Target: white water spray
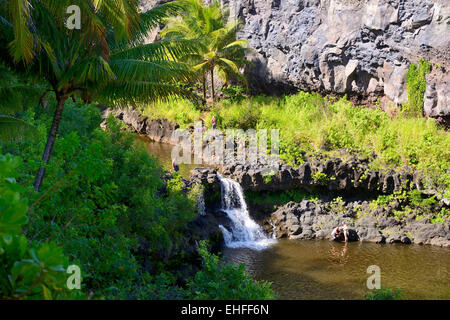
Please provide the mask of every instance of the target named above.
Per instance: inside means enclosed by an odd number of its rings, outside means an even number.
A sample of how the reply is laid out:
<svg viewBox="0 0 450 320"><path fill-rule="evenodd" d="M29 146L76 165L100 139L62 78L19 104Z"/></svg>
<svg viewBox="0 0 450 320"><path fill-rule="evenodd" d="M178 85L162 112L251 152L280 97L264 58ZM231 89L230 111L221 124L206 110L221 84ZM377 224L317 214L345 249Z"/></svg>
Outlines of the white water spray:
<svg viewBox="0 0 450 320"><path fill-rule="evenodd" d="M231 228L231 232L221 225L219 226L223 233L225 244L227 247L236 248L245 247L260 250L268 247L276 241L267 237L260 226L250 217L244 197L243 191L238 182L225 178L218 174L221 185L222 203L222 209L228 216L232 222Z"/></svg>

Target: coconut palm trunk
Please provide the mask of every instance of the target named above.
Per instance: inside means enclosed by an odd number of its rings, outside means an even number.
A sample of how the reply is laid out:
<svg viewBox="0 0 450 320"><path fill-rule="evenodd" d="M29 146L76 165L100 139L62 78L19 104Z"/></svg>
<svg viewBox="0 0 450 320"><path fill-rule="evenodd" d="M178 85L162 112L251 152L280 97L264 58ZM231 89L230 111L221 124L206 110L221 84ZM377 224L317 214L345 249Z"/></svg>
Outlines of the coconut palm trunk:
<svg viewBox="0 0 450 320"><path fill-rule="evenodd" d="M34 186L35 192L39 192L45 172L45 167L48 163L56 138L59 126L64 108L65 103L68 98L67 95L61 94L57 94L57 105L52 124L47 140L46 146L42 157L43 165L39 170L37 174L35 179Z"/></svg>
<svg viewBox="0 0 450 320"><path fill-rule="evenodd" d="M211 82L212 96L212 100L214 103L215 99L215 95L214 80L214 68L212 68L211 71Z"/></svg>
<svg viewBox="0 0 450 320"><path fill-rule="evenodd" d="M207 95L206 80L206 75L204 71L203 74L203 80L202 78L203 84L203 95L205 103L206 103Z"/></svg>

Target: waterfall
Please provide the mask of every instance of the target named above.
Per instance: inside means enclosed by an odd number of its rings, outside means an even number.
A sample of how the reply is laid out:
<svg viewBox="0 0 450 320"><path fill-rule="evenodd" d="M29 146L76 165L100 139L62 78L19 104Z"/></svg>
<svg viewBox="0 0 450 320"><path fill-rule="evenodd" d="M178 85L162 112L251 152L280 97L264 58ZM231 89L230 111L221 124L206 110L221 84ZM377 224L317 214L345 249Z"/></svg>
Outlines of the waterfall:
<svg viewBox="0 0 450 320"><path fill-rule="evenodd" d="M227 178L225 178L218 174L221 185L222 203L222 209L228 216L232 222L231 227L231 232L221 225L219 226L223 233L225 244L227 247L236 248L245 247L260 250L268 247L275 241L266 236L262 229L249 215L242 188L237 182Z"/></svg>

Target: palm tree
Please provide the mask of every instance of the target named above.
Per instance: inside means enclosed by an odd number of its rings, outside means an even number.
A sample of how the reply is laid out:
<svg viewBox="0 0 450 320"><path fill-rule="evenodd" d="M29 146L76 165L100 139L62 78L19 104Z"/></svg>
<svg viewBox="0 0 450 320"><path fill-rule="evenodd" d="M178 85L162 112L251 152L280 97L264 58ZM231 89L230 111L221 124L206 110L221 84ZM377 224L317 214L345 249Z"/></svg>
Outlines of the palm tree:
<svg viewBox="0 0 450 320"><path fill-rule="evenodd" d="M167 26L161 33L163 37L187 39L199 39L202 44L201 50L199 52L186 55L181 60L193 65L193 70L199 73L203 87L204 100L206 100L206 75L210 72L211 82L211 90L213 101L215 100L214 73L217 72L222 79L227 83L232 77L245 82L245 78L239 69L249 62L244 58L247 51L247 40L236 40L236 35L240 27L240 21L236 20L227 23L228 17L228 11L221 7L218 1L214 1L208 6L204 6L201 0L184 0L183 3L185 10L181 16L166 19Z"/></svg>
<svg viewBox="0 0 450 320"><path fill-rule="evenodd" d="M118 104L146 102L184 93L176 84L176 80L189 78L189 71L184 65L174 61L179 57L196 51L194 42L166 40L144 45L144 36L163 19L180 11L182 7L175 2L162 5L140 15L138 9L139 0L112 0L108 1L94 0L18 0L9 2L0 10L0 32L9 42L9 52L15 62L14 66L42 76L55 94L57 105L42 158L43 165L38 172L34 184L35 192L39 191L57 134L65 103L69 97L80 96L87 102L95 100ZM67 7L74 4L80 6L82 13L82 30L70 30L65 27L65 13ZM0 58L5 54L0 51Z"/></svg>

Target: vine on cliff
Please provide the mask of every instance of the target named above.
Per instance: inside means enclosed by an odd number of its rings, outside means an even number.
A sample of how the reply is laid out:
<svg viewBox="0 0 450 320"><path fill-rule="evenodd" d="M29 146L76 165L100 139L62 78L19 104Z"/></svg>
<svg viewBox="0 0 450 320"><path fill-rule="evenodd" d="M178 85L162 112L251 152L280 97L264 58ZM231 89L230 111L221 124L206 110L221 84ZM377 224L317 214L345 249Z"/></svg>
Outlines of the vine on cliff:
<svg viewBox="0 0 450 320"><path fill-rule="evenodd" d="M411 64L406 74L406 80L408 88L408 101L403 105L402 110L404 113L415 116L421 116L423 112L424 95L426 88L426 74L430 72L431 66L429 62L425 60L420 59L418 64Z"/></svg>

